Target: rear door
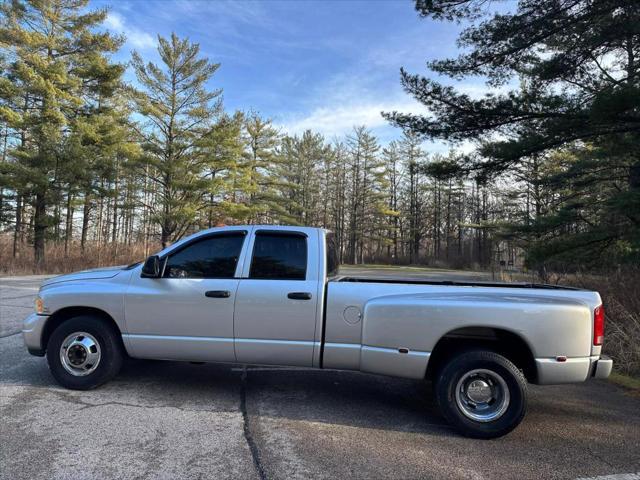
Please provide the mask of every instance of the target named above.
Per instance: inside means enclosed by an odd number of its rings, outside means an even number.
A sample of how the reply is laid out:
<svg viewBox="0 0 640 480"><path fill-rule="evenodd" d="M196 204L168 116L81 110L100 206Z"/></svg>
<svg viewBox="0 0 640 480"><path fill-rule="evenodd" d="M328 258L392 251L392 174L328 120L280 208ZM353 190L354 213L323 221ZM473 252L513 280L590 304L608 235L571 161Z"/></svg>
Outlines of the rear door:
<svg viewBox="0 0 640 480"><path fill-rule="evenodd" d="M316 231L276 230L256 228L250 247L244 278L240 280L236 298L234 320L235 349L237 362L247 363L311 366L316 334L316 316L318 305L318 240Z"/></svg>

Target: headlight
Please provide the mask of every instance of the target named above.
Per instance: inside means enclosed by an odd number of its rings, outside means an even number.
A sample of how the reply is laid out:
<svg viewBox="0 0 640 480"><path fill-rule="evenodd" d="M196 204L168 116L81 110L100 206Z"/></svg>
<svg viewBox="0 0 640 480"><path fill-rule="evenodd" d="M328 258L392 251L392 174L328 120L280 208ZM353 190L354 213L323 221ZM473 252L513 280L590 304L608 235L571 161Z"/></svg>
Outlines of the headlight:
<svg viewBox="0 0 640 480"><path fill-rule="evenodd" d="M38 314L44 314L48 313L48 311L45 306L42 298L38 296L35 300L35 312Z"/></svg>

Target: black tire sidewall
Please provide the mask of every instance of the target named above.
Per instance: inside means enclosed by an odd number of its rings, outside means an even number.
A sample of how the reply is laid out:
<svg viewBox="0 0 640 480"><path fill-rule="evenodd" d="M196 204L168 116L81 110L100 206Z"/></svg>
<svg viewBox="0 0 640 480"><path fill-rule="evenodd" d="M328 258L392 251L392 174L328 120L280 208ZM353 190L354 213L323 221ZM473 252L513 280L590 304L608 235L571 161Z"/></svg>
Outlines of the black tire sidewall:
<svg viewBox="0 0 640 480"><path fill-rule="evenodd" d="M114 377L122 367L123 355L121 341L117 332L104 320L98 317L90 316L78 316L66 320L53 331L48 341L46 356L50 371L58 383L67 388L81 390L86 390L94 388L104 383ZM60 348L65 338L75 332L85 332L91 334L99 344L101 353L100 363L92 373L84 376L74 376L65 369L60 359Z"/></svg>
<svg viewBox="0 0 640 480"><path fill-rule="evenodd" d="M436 398L442 413L449 422L465 435L475 438L494 438L502 436L510 432L520 423L526 412L527 385L523 374L513 363L503 356L493 352L481 351L468 351L460 354L453 359L441 370L436 383ZM487 369L495 372L503 378L509 390L510 402L506 412L497 420L490 422L477 422L464 415L458 406L455 397L455 389L460 378L466 373L475 369Z"/></svg>

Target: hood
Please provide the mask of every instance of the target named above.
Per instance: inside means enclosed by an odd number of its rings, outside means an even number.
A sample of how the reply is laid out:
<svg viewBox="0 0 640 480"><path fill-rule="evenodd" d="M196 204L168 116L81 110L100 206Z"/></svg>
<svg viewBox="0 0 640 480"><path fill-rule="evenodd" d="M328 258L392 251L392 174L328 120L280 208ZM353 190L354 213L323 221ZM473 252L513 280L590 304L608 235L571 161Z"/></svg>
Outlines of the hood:
<svg viewBox="0 0 640 480"><path fill-rule="evenodd" d="M106 267L86 270L63 275L55 276L44 281L41 286L47 286L53 284L64 282L73 281L96 280L101 279L108 279L114 277L124 270L127 266L115 266L113 267Z"/></svg>

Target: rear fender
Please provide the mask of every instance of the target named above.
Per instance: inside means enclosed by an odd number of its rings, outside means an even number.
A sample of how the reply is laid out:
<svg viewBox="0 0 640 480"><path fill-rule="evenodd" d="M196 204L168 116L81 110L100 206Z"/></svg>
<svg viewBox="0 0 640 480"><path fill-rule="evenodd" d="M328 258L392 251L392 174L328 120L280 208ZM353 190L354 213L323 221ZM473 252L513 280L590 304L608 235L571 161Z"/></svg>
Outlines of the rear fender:
<svg viewBox="0 0 640 480"><path fill-rule="evenodd" d="M591 308L581 301L563 297L525 294L469 291L465 292L398 295L374 298L365 304L363 319L361 365L362 371L412 378L424 378L430 355L438 341L449 332L463 327L482 327L502 329L514 333L525 341L536 358L550 358L560 355L571 357L584 357L590 355L591 335Z"/></svg>

